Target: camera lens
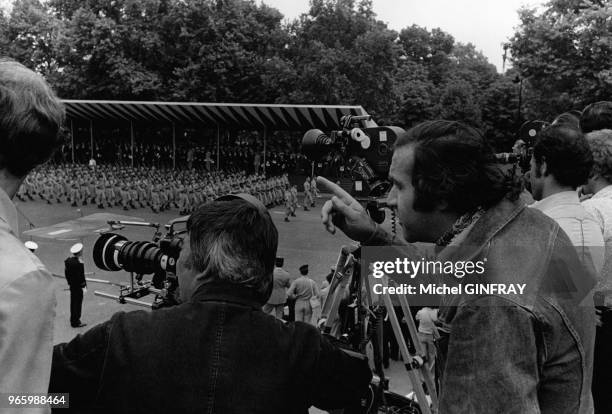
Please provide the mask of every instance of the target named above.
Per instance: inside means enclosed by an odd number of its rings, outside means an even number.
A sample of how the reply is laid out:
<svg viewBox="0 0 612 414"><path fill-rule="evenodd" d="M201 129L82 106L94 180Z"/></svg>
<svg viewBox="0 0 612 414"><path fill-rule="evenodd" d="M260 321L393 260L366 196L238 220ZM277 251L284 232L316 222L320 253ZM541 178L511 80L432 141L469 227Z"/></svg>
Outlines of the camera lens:
<svg viewBox="0 0 612 414"><path fill-rule="evenodd" d="M181 241L179 240L167 244L172 247L170 254L166 254L157 244L151 242L141 241L129 241L123 236L111 233L105 233L99 237L94 246L93 253L94 261L97 267L104 270L111 271L123 270L140 274L150 274L160 271L175 272L176 263L176 259L180 253Z"/></svg>
<svg viewBox="0 0 612 414"><path fill-rule="evenodd" d="M93 256L94 262L98 268L109 271L116 271L121 270L122 266L118 261L118 252L122 244L128 241L125 237L112 233L105 233L100 236L96 242L93 249Z"/></svg>

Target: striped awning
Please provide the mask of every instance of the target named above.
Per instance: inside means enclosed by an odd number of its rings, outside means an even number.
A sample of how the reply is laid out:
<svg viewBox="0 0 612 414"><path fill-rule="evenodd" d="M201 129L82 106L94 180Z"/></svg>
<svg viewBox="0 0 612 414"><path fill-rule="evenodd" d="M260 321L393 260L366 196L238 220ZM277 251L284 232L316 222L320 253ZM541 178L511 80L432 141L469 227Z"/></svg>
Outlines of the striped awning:
<svg viewBox="0 0 612 414"><path fill-rule="evenodd" d="M213 103L156 102L87 100L62 100L66 106L68 118L77 121L105 121L151 123L203 126L212 128L239 129L300 130L315 128L326 130L340 128L339 120L344 115L367 115L366 111L360 106L320 105L251 104Z"/></svg>

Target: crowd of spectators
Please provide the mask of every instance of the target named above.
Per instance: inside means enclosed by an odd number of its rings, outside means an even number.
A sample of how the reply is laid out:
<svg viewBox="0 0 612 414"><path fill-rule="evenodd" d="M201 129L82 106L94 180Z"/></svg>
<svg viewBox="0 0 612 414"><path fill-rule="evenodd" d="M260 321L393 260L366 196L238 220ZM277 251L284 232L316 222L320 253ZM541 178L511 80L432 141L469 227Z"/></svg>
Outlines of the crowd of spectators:
<svg viewBox="0 0 612 414"><path fill-rule="evenodd" d="M93 140L93 155L91 141L78 141L74 142L74 160L71 142L67 140L56 153L54 161L57 165L66 163L87 164L92 157L97 164L106 165L110 164L122 166L191 169L204 170L210 172L219 170L232 173L243 171L249 174L259 174L264 172L268 175L294 174L299 175L311 175L314 169L315 174L331 177L345 176L342 158L330 155L314 163L300 152L298 139L271 139L266 144L265 158L262 139L239 139L222 142L217 155L216 141L212 140L206 143L191 141L177 142L175 150L170 140L135 141L133 151L129 140L101 137ZM173 155L176 159L173 163Z"/></svg>

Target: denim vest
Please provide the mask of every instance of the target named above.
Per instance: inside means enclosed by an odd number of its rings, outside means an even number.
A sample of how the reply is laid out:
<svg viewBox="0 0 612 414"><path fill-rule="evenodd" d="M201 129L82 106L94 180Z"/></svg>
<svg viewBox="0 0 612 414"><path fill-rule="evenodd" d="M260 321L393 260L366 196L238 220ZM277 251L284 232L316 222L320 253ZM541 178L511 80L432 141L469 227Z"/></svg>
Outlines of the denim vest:
<svg viewBox="0 0 612 414"><path fill-rule="evenodd" d="M528 209L521 203L504 200L484 214L469 232L458 249L445 248L440 254L441 260L487 260L486 271L481 277L484 283L526 283L525 295L458 295L445 297L439 317L446 332L439 343L439 362L443 370L441 381L440 414L456 413L477 414L517 413L524 414L532 413L561 414L592 412L591 383L595 326L592 293L596 276L583 266L569 239L556 222L534 209Z"/></svg>

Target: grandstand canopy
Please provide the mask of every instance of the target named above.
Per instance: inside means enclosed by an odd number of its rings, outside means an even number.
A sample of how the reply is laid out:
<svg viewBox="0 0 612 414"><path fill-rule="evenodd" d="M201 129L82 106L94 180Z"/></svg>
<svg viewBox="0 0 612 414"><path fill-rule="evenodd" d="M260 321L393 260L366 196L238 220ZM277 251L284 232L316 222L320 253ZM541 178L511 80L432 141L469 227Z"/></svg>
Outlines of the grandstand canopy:
<svg viewBox="0 0 612 414"><path fill-rule="evenodd" d="M164 102L85 100L62 100L66 106L68 118L77 121L131 122L188 125L194 125L212 128L256 130L265 128L269 130L303 130L317 128L325 130L340 128L339 119L344 115L367 115L366 111L360 106L320 105L257 104L207 103Z"/></svg>

